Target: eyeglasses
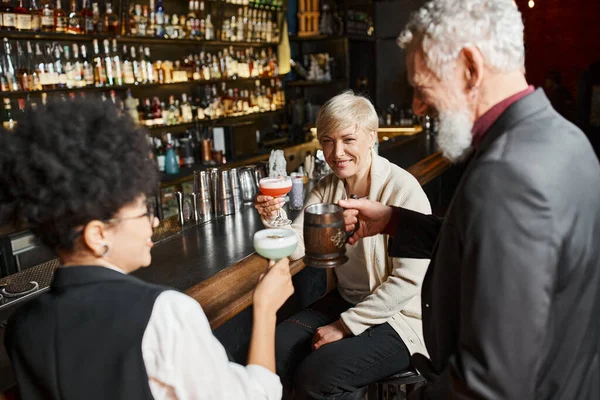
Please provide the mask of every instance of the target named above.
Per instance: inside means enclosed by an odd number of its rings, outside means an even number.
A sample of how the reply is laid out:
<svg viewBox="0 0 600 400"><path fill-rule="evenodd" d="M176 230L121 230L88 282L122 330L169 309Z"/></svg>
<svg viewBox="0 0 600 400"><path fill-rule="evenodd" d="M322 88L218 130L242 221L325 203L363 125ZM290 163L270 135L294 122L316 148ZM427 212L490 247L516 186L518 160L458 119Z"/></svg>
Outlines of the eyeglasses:
<svg viewBox="0 0 600 400"><path fill-rule="evenodd" d="M156 214L155 211L154 202L150 201L147 201L146 205L147 207L147 211L141 215L129 217L117 217L106 220L103 221L109 223L116 222L126 220L132 220L141 218L146 217L148 218L151 225L153 226L154 224L154 219Z"/></svg>

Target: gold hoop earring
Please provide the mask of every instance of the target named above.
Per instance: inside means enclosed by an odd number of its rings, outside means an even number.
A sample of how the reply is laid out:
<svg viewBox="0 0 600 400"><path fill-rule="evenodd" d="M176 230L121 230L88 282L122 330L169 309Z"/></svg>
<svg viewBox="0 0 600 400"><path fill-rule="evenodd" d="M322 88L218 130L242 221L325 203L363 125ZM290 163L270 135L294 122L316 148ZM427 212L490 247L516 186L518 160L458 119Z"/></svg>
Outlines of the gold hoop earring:
<svg viewBox="0 0 600 400"><path fill-rule="evenodd" d="M109 246L105 243L102 245L105 250L102 254L100 254L96 253L96 256L100 258L107 256L109 252Z"/></svg>

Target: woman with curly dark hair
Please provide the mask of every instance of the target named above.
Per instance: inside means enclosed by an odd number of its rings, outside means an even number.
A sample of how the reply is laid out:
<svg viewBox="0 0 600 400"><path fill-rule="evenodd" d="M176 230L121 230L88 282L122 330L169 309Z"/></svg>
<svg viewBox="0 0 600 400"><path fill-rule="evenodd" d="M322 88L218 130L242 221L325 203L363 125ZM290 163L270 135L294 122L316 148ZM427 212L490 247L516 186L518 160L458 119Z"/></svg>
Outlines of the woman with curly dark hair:
<svg viewBox="0 0 600 400"><path fill-rule="evenodd" d="M41 240L56 252L61 262L49 291L24 306L9 322L6 332L6 343L23 399L275 399L281 396L280 380L275 374L274 337L276 311L293 292L287 258L273 267L257 285L254 295L254 325L247 368L230 362L222 346L212 334L206 317L196 301L174 290L146 283L127 274L151 263L152 232L159 222L145 200L158 185L156 166L151 159L144 131L110 104L91 99L69 102L49 102L46 107L28 111L12 133L0 132L0 217L3 223L11 220L26 223Z"/></svg>

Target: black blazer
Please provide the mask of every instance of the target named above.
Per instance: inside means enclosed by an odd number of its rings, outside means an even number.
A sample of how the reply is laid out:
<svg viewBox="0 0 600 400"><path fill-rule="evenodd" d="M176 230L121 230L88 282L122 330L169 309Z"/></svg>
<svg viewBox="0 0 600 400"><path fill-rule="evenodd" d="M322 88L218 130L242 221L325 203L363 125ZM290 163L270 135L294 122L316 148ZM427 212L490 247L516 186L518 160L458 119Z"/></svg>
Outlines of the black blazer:
<svg viewBox="0 0 600 400"><path fill-rule="evenodd" d="M600 399L598 378L600 374L598 353L600 308L600 166L585 135L555 111L542 91L537 90L509 107L488 131L479 148L473 155L455 194L444 221L407 210L398 210L398 231L390 247L390 255L398 257L431 257L431 262L422 287L422 303L424 335L433 370L437 377L419 394L426 399Z"/></svg>

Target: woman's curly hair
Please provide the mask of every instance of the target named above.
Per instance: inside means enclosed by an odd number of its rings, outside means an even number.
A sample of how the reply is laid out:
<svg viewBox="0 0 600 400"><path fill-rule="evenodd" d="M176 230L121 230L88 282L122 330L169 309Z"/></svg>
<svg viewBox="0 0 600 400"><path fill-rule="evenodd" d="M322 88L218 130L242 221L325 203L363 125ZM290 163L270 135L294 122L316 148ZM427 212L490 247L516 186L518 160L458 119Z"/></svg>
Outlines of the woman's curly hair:
<svg viewBox="0 0 600 400"><path fill-rule="evenodd" d="M51 249L72 250L76 228L94 220L106 220L114 216L120 208L144 194L149 195L158 190L158 175L143 128L136 125L128 115L119 112L113 104L95 99L80 99L71 101L52 100L43 108L27 109L13 132L0 132L0 222L5 223L24 223Z"/></svg>

